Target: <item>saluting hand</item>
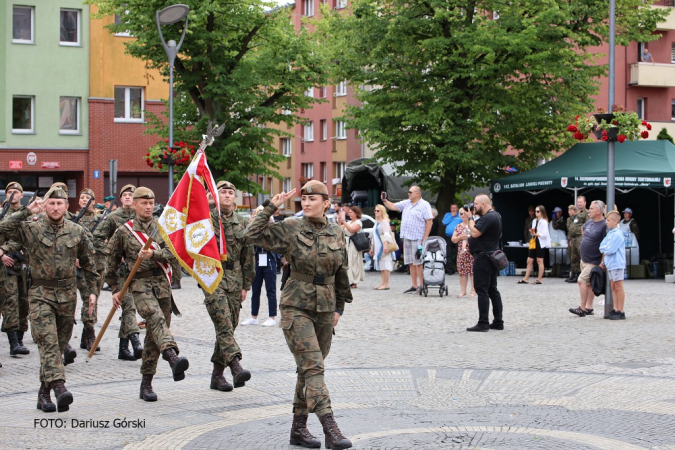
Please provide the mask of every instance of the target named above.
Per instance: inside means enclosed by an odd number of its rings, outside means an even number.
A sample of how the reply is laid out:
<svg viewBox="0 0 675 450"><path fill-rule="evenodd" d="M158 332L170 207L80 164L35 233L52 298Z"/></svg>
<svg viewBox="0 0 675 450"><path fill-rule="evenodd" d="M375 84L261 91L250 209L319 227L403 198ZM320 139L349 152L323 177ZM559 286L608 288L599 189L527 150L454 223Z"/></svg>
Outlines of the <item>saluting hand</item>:
<svg viewBox="0 0 675 450"><path fill-rule="evenodd" d="M296 194L296 189L293 189L287 193L283 191L273 197L271 201L277 208L283 204Z"/></svg>
<svg viewBox="0 0 675 450"><path fill-rule="evenodd" d="M44 211L45 209L45 202L41 198L37 197L36 198L32 203L28 205L28 208L32 214L38 214Z"/></svg>

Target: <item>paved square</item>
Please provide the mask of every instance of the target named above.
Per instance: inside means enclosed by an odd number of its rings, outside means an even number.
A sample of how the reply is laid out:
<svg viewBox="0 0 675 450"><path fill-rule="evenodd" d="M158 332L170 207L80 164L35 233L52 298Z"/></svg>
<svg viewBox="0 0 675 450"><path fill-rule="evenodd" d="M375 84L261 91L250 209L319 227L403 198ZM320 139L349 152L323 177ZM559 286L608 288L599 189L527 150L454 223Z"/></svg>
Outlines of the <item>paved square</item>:
<svg viewBox="0 0 675 450"><path fill-rule="evenodd" d="M373 291L380 282L379 274L368 272L338 325L328 360L326 377L338 424L357 449L436 449L440 448L521 449L675 449L675 415L674 286L659 280L627 280L626 321L602 320L602 306L596 304L598 315L578 318L566 310L579 304L578 288L559 279L545 279L542 286L516 285L517 277L498 278L504 302L505 330L470 334L464 329L475 324L478 315L475 298L455 298L459 290L458 276L446 276L451 297L402 295L411 282L408 275L392 274L390 291ZM155 404L139 400L140 363L117 360L117 315L101 343L102 351L88 363L79 346L81 324L77 324L71 344L78 349L78 360L67 368L67 386L74 394L70 412L46 414L36 410L39 362L37 348L28 334L24 340L32 354L18 358L9 357L7 344L0 345L0 448L90 449L255 449L288 448L296 367L279 327L239 326L235 334L244 353L243 366L254 374L245 387L226 393L209 389L214 330L203 303L203 295L191 278L183 278L184 288L174 293L184 317L172 319L172 328L182 353L191 360L185 381L174 383L167 362L161 361L153 384L159 399ZM104 293L100 302L100 317L104 318L111 305L110 293ZM321 425L313 415L308 424L311 432L323 442ZM246 319L250 310L250 294L240 317ZM260 320L266 319L266 302L263 297Z"/></svg>

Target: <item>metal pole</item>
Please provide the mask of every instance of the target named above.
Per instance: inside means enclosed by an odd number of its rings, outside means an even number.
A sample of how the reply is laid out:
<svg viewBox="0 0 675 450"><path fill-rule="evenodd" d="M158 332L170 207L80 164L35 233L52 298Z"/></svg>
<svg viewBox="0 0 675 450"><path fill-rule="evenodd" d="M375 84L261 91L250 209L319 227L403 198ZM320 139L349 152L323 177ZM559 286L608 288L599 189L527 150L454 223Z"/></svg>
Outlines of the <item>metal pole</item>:
<svg viewBox="0 0 675 450"><path fill-rule="evenodd" d="M610 0L609 5L609 84L608 101L609 107L608 109L611 113L615 98L615 0ZM606 207L608 212L614 209L615 199L615 142L608 140L607 155L607 188ZM609 277L607 275L606 282L604 312L604 318L608 318L613 309L613 298L611 290Z"/></svg>
<svg viewBox="0 0 675 450"><path fill-rule="evenodd" d="M169 87L170 91L169 96L169 147L172 148L174 144L173 129L173 99L174 95L173 82L173 75L174 65L173 60L170 60L170 78ZM173 159L171 153L169 156L169 190L168 197L171 197L174 189L174 180Z"/></svg>

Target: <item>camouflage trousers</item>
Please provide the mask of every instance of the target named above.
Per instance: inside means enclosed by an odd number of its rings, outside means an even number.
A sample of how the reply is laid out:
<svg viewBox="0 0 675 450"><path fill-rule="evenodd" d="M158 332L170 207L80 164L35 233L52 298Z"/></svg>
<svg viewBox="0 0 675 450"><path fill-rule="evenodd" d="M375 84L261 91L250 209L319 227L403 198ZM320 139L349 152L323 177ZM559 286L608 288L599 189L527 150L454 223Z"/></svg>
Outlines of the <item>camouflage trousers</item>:
<svg viewBox="0 0 675 450"><path fill-rule="evenodd" d="M4 298L4 303L2 309L3 318L1 332L13 331L28 332L28 325L29 307L27 293L23 285L23 280L20 276L16 275L8 275L3 282L0 293Z"/></svg>
<svg viewBox="0 0 675 450"><path fill-rule="evenodd" d="M77 299L76 287L75 285L65 288L54 288L38 287L29 289L29 296L31 331L33 338L37 344L40 358L40 381L48 384L53 381L60 380L66 380L64 367L62 361L62 355L72 335Z"/></svg>
<svg viewBox="0 0 675 450"><path fill-rule="evenodd" d="M133 299L140 315L146 322L146 332L140 372L143 374L155 375L157 364L160 357L163 352L170 348L174 348L178 354L178 348L173 336L169 329L171 320L171 298L157 298L152 291L148 292L133 292Z"/></svg>
<svg viewBox="0 0 675 450"><path fill-rule="evenodd" d="M580 253L581 237L576 237L578 238L573 238L568 241L568 247L571 267L571 271L577 274L581 273L580 266L581 257Z"/></svg>
<svg viewBox="0 0 675 450"><path fill-rule="evenodd" d="M174 258L171 262L172 272L172 283L180 283L182 279L182 272L181 267L179 262Z"/></svg>
<svg viewBox="0 0 675 450"><path fill-rule="evenodd" d="M98 300L103 283L103 281L105 274L105 269L99 269L98 272L100 276L100 282L96 293L97 297L96 301L95 301L92 315L89 314L89 301L88 297L82 293L86 290L86 280L82 277L77 277L77 286L82 302L80 318L85 328L92 329L97 322L97 308Z"/></svg>
<svg viewBox="0 0 675 450"><path fill-rule="evenodd" d="M212 363L227 366L235 356L242 360L242 352L234 337L234 331L238 323L241 307L241 291L233 292L227 292L219 285L213 294L205 294L205 305L208 312L215 327L216 339L214 350L211 360Z"/></svg>
<svg viewBox="0 0 675 450"><path fill-rule="evenodd" d="M280 327L282 328L288 346L295 359L297 368L297 379L293 404L293 412L300 414L314 413L319 417L332 412L329 393L324 380L324 360L328 355L331 345L333 329L333 312L321 313L308 311L282 305Z"/></svg>

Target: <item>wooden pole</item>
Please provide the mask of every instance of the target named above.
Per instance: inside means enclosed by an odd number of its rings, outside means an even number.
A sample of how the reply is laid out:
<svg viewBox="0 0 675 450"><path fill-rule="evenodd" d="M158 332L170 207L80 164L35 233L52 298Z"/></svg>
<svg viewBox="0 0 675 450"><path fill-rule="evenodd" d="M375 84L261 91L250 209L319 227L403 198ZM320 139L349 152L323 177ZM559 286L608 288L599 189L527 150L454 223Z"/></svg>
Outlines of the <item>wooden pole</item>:
<svg viewBox="0 0 675 450"><path fill-rule="evenodd" d="M110 311L98 334L98 335L87 356L86 363L91 359L105 332L114 315L117 308L113 306ZM136 261L125 282L119 294L119 298L123 299L142 261L142 260L139 256ZM150 237L141 250L147 250L154 240Z"/></svg>

